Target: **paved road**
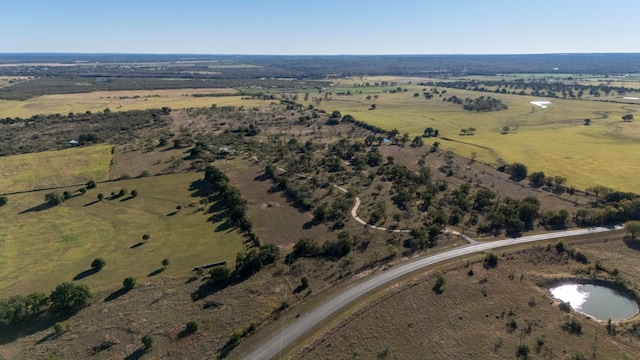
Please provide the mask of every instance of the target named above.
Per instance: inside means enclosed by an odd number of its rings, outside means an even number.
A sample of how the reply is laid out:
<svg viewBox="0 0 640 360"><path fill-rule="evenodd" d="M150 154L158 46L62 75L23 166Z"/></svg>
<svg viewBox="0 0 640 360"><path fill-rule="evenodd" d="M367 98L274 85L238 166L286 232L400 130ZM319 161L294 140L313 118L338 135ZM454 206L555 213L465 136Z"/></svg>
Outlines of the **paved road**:
<svg viewBox="0 0 640 360"><path fill-rule="evenodd" d="M485 243L472 243L449 251L418 259L383 272L361 283L350 288L308 313L300 316L296 321L287 327L279 334L275 334L272 338L249 354L245 359L271 359L329 316L366 294L366 293L413 271L454 258L510 245L521 244L544 240L582 235L620 229L623 228L618 226L610 229L603 227L565 231L521 237L516 239L509 239Z"/></svg>

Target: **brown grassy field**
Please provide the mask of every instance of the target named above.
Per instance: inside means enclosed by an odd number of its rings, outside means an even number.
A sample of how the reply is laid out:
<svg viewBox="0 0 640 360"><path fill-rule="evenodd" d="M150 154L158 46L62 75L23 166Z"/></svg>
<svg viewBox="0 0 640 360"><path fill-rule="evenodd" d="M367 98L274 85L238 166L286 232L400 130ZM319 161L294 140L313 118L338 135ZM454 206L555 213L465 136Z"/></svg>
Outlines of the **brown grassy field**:
<svg viewBox="0 0 640 360"><path fill-rule="evenodd" d="M594 354L598 357L634 359L640 350L636 336L623 331L638 321L637 317L617 325L618 334L614 336L607 334L606 325L579 314L573 314L583 325L582 335L573 335L562 329L566 314L558 308L558 304L543 285L547 278L576 276L571 273L587 267L568 258L566 254L556 254L555 249L548 250L543 245L519 251L508 251L501 255L498 268L489 270L484 269L481 262L473 262L467 267L462 261L457 265L435 269L415 277L399 288L389 290L387 294L363 305L351 316L340 323L293 357L301 359L387 359L397 358L464 359L515 358L518 344L525 344L530 348L530 358L567 358L578 355L589 358ZM622 277L637 287L638 279L634 264L640 260L640 253L627 247L621 239L595 242L588 242L574 246L588 254L592 274L609 279L607 272L593 270L593 264L599 260L607 263L602 265L610 271L616 266ZM442 294L433 292L436 271L442 273L447 281ZM512 330L508 324L513 318L518 327ZM609 261L608 255L615 255L615 261ZM474 275L467 274L471 268Z"/></svg>

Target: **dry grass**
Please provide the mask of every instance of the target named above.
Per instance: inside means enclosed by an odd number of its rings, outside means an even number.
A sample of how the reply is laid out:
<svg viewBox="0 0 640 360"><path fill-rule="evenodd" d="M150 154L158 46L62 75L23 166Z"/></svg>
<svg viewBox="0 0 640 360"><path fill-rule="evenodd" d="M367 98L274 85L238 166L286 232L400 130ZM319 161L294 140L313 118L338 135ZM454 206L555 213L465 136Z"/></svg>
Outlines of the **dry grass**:
<svg viewBox="0 0 640 360"><path fill-rule="evenodd" d="M596 355L611 358L633 358L640 350L640 344L627 334L608 335L604 323L599 323L579 314L574 314L583 325L583 335L571 335L562 329L565 313L559 310L558 303L545 288L538 286L540 279L549 276L570 274L571 269L584 267L563 255L556 255L554 251L539 247L502 256L496 269L486 270L478 263L473 263L467 268L463 266L437 270L416 277L399 290L392 290L383 298L362 306L357 313L341 323L293 358L324 359L420 358L443 359L515 358L516 348L520 342L529 346L532 358L563 358L577 354L590 357L594 349L596 333L598 337ZM618 250L618 268L624 278L635 281L635 265L640 259L638 251L631 251L619 240L604 243L581 245L577 248L592 249L589 256L592 262L602 259L597 253L601 249L624 249L624 255ZM436 271L443 271L446 281L443 294L433 292ZM512 331L507 324L513 317L518 327ZM543 344L537 348L537 339L543 339ZM619 325L618 332L629 326ZM473 277L467 274L471 268L474 272ZM599 272L600 276L608 276L603 272Z"/></svg>
<svg viewBox="0 0 640 360"><path fill-rule="evenodd" d="M380 94L377 100L367 100L364 94L345 96L334 95L333 100L321 103L320 107L327 111L339 110L343 114L350 114L357 119L389 130L396 128L402 133L407 132L413 137L421 134L426 127L438 128L441 136L455 141L440 141L443 150L451 150L463 156L470 156L471 152L476 152L478 161L494 164L503 161L507 163L520 162L526 164L531 171L543 171L548 174L566 176L570 184L582 188L600 184L627 191L640 191L640 186L635 179L640 166L624 156L612 156L612 154L633 154L640 142L640 122L625 123L621 121L622 114L640 112L640 105L605 102L601 101L552 99L552 104L546 109L541 109L529 103L538 98L450 89L442 98L436 97L430 100L413 96L414 92L420 92L421 86L399 84L404 88L410 88L407 92L392 94ZM442 99L453 95L463 98L475 98L483 95L498 98L508 105L510 109L497 112L481 113L469 112ZM471 127L477 128L474 136L460 136L459 131ZM583 126L584 118L591 118L591 126ZM509 134L501 134L503 126L510 126ZM376 110L368 110L373 102L377 104Z"/></svg>
<svg viewBox="0 0 640 360"><path fill-rule="evenodd" d="M74 184L83 184L90 180L99 181L108 180L109 176L112 146L106 145L97 145L95 146L81 147L69 149L3 157L0 163L0 192L5 193L63 186L68 186Z"/></svg>
<svg viewBox="0 0 640 360"><path fill-rule="evenodd" d="M167 106L176 109L196 107L207 107L213 104L220 106L244 106L248 107L263 106L268 103L262 100L244 100L241 96L199 97L194 97L193 94L236 94L236 89L173 89L171 90L138 90L116 91L101 91L88 93L44 95L23 101L0 100L0 111L4 117L18 117L27 118L39 114L66 114L70 112L101 111L108 107L113 111L142 110L152 108L159 108Z"/></svg>

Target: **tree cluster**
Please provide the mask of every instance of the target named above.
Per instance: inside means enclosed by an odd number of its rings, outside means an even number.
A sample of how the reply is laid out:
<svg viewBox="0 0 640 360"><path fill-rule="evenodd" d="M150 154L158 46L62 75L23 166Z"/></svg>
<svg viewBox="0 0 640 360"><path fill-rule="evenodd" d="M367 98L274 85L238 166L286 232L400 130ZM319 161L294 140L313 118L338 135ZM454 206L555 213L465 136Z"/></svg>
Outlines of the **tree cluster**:
<svg viewBox="0 0 640 360"><path fill-rule="evenodd" d="M483 112L487 112L505 110L509 107L499 99L494 98L490 97L481 96L475 99L468 98L462 99L454 95L442 100L450 103L451 102L457 105L461 105L464 109L468 111Z"/></svg>
<svg viewBox="0 0 640 360"><path fill-rule="evenodd" d="M245 232L251 232L252 224L247 215L247 201L242 198L240 191L229 183L229 179L224 173L214 166L208 166L205 172L204 181L208 186L211 194L220 196L222 202L227 208L228 214L231 222Z"/></svg>

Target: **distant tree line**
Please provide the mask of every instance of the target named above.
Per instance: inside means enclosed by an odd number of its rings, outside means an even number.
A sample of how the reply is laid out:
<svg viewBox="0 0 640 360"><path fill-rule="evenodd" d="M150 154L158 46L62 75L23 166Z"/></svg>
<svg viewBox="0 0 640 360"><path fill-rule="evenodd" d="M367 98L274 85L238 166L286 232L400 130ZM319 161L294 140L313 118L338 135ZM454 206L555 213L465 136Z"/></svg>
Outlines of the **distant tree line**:
<svg viewBox="0 0 640 360"><path fill-rule="evenodd" d="M558 81L554 79L536 79L526 80L522 79L494 81L490 80L446 81L429 82L419 83L422 86L435 86L447 88L504 94L545 97L579 99L586 94L593 97L607 96L611 94L622 96L628 93L633 93L637 91L636 89L620 86L613 86L609 85L605 82L597 85L582 85L575 82L572 77L568 77L565 81Z"/></svg>

